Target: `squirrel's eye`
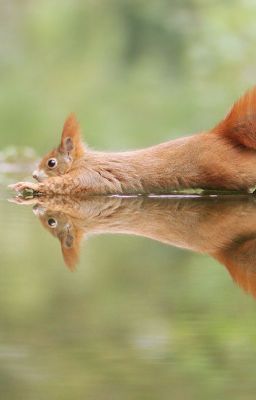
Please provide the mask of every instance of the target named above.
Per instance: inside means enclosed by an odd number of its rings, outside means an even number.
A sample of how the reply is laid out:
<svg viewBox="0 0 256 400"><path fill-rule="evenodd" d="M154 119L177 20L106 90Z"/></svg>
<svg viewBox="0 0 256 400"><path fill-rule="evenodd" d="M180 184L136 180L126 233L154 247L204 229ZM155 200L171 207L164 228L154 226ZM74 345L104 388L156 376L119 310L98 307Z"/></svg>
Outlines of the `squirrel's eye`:
<svg viewBox="0 0 256 400"><path fill-rule="evenodd" d="M51 217L51 218L48 219L48 224L51 228L55 228L57 225L57 220L55 220L55 219Z"/></svg>
<svg viewBox="0 0 256 400"><path fill-rule="evenodd" d="M57 165L57 160L54 158L50 158L52 159L49 159L47 163L48 167L52 169L56 167Z"/></svg>

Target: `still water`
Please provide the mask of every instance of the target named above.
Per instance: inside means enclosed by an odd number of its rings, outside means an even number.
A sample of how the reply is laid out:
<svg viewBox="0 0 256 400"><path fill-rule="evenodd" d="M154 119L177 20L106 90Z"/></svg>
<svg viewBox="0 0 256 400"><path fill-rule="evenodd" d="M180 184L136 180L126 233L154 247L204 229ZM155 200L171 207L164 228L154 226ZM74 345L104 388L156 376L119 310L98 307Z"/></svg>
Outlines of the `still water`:
<svg viewBox="0 0 256 400"><path fill-rule="evenodd" d="M1 215L0 269L0 383L1 399L93 399L97 400L134 399L254 399L256 386L256 271L256 202L253 197L227 196L220 198L144 198L94 197L77 200L58 198L12 199L13 194L6 189L7 184L25 177L23 172L1 175L0 198Z"/></svg>

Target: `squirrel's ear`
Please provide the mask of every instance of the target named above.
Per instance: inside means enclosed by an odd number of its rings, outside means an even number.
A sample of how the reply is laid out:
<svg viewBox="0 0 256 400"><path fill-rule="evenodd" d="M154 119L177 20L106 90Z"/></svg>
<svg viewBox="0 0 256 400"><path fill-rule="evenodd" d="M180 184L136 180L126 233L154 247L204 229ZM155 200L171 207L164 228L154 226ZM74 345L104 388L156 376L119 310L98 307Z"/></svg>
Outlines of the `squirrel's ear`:
<svg viewBox="0 0 256 400"><path fill-rule="evenodd" d="M220 122L217 126L213 131L224 136L228 137L233 142L255 150L256 148L256 87L255 87L249 91L236 102L224 120Z"/></svg>
<svg viewBox="0 0 256 400"><path fill-rule="evenodd" d="M74 158L81 157L84 153L84 147L81 138L80 131L80 127L75 115L75 114L71 113L67 118L64 124L61 138L61 142L59 148L60 152L65 154L70 155Z"/></svg>
<svg viewBox="0 0 256 400"><path fill-rule="evenodd" d="M79 260L80 244L80 243L82 236L82 232L78 231L77 231L73 233L75 234L69 233L68 233L61 238L61 247L64 260L69 269L73 271L75 268Z"/></svg>

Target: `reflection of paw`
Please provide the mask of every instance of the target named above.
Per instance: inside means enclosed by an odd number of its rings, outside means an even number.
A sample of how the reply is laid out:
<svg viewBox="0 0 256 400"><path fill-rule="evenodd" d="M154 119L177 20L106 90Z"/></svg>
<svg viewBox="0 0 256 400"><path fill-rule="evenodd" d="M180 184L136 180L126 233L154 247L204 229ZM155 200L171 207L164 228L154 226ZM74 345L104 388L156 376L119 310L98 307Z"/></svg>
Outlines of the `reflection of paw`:
<svg viewBox="0 0 256 400"><path fill-rule="evenodd" d="M29 196L25 197L21 196L18 196L8 199L9 202L12 203L19 205L34 205L38 203L39 199L38 197L33 197Z"/></svg>
<svg viewBox="0 0 256 400"><path fill-rule="evenodd" d="M9 185L8 187L12 189L26 197L27 196L35 194L35 192L39 193L39 186L37 183L25 182L17 182L19 183Z"/></svg>

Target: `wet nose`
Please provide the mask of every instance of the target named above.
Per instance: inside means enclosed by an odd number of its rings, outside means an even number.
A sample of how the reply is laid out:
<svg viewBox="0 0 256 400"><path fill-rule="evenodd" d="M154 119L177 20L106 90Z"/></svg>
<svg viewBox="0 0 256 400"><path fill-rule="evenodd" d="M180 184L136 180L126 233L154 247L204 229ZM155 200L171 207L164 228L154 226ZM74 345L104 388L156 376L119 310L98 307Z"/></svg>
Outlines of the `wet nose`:
<svg viewBox="0 0 256 400"><path fill-rule="evenodd" d="M38 171L34 171L32 175L34 179L38 180Z"/></svg>
<svg viewBox="0 0 256 400"><path fill-rule="evenodd" d="M45 207L44 209L41 205L36 204L35 206L34 204L32 211L33 209L33 213L37 216L43 216L45 211Z"/></svg>

